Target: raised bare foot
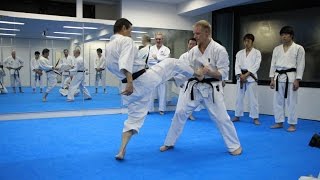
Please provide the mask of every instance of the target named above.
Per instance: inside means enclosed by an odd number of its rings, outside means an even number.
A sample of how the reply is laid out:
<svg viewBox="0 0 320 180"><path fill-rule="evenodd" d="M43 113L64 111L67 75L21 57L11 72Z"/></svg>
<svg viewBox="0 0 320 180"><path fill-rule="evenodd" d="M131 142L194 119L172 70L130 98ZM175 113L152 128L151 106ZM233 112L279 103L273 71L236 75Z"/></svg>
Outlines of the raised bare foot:
<svg viewBox="0 0 320 180"><path fill-rule="evenodd" d="M193 120L197 119L191 114L189 117L189 119L193 121Z"/></svg>

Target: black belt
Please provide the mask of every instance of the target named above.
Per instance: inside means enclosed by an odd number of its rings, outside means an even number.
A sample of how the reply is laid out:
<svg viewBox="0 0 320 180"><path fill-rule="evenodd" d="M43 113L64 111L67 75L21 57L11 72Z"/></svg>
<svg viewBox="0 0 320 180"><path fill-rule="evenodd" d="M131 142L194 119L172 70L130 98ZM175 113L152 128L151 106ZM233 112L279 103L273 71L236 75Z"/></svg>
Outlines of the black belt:
<svg viewBox="0 0 320 180"><path fill-rule="evenodd" d="M288 87L289 79L287 73L288 72L296 72L296 68L289 68L291 69L283 70L276 70L277 74L278 72L279 74L276 79L276 91L278 91L278 83L279 83L278 81L279 75L284 74L286 75L286 80L285 93L284 98L287 98L288 91Z"/></svg>
<svg viewBox="0 0 320 180"><path fill-rule="evenodd" d="M84 71L76 71L79 72L86 72Z"/></svg>
<svg viewBox="0 0 320 180"><path fill-rule="evenodd" d="M206 78L202 80L201 81L196 78L190 78L187 83L185 90L185 92L188 88L189 83L193 81L197 81L192 85L191 90L191 100L194 100L194 93L193 88L196 84L201 83L209 84L212 88L212 98L214 103L214 88L212 84L210 83L212 82L216 82L221 80L214 78ZM220 90L219 87L220 86L216 86L218 92Z"/></svg>
<svg viewBox="0 0 320 180"><path fill-rule="evenodd" d="M54 70L49 70L47 71L45 72L47 73L52 71Z"/></svg>
<svg viewBox="0 0 320 180"><path fill-rule="evenodd" d="M257 82L258 80L254 74L250 72L250 76ZM244 69L241 69L241 74L245 74L249 71L248 70ZM243 82L240 81L240 89L243 89Z"/></svg>
<svg viewBox="0 0 320 180"><path fill-rule="evenodd" d="M144 73L147 71L145 69L141 69L143 70L140 70L132 74L133 81L134 80L136 79ZM127 78L125 78L120 81L123 83L127 83Z"/></svg>
<svg viewBox="0 0 320 180"><path fill-rule="evenodd" d="M4 87L0 79L0 85L1 85L0 89L4 89Z"/></svg>

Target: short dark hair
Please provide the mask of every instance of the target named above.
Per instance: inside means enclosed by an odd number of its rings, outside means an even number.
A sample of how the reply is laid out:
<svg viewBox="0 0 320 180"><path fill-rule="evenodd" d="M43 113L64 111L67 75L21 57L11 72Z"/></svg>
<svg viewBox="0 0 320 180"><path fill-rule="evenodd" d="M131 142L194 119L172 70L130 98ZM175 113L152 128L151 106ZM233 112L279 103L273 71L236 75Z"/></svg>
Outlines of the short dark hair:
<svg viewBox="0 0 320 180"><path fill-rule="evenodd" d="M115 23L113 28L114 34L120 32L123 26L125 26L127 29L132 26L132 23L128 20L124 18L119 18L121 19L118 19Z"/></svg>
<svg viewBox="0 0 320 180"><path fill-rule="evenodd" d="M95 51L102 53L102 49L100 48L99 48Z"/></svg>
<svg viewBox="0 0 320 180"><path fill-rule="evenodd" d="M195 38L190 38L188 41L189 44L189 41L196 41L197 42Z"/></svg>
<svg viewBox="0 0 320 180"><path fill-rule="evenodd" d="M248 40L252 40L253 43L255 39L255 38L253 34L247 33L249 34L244 35L243 40L250 39Z"/></svg>
<svg viewBox="0 0 320 180"><path fill-rule="evenodd" d="M39 51L35 51L34 55L35 54L36 55L40 55L40 52Z"/></svg>
<svg viewBox="0 0 320 180"><path fill-rule="evenodd" d="M285 34L290 34L293 38L294 36L294 32L293 27L289 26L285 26L283 27L282 27L280 31L280 35Z"/></svg>
<svg viewBox="0 0 320 180"><path fill-rule="evenodd" d="M43 48L42 55L43 55L50 52L50 50L46 48L44 50Z"/></svg>

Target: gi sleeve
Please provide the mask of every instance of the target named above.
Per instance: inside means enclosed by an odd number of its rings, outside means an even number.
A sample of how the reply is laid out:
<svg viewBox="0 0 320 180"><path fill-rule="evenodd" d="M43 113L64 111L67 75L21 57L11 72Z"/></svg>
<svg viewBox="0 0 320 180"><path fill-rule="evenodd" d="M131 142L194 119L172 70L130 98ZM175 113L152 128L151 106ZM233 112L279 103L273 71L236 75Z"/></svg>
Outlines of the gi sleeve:
<svg viewBox="0 0 320 180"><path fill-rule="evenodd" d="M270 68L269 77L272 78L275 76L275 72L276 68L275 66L277 58L277 54L276 47L273 51L272 56L271 64Z"/></svg>
<svg viewBox="0 0 320 180"><path fill-rule="evenodd" d="M237 75L241 74L240 59L240 52L242 51L239 51L236 55L235 70L235 75Z"/></svg>
<svg viewBox="0 0 320 180"><path fill-rule="evenodd" d="M218 58L216 64L217 69L221 75L222 80L226 79L228 77L229 69L229 59L227 51L223 48L224 49L220 51L218 55Z"/></svg>
<svg viewBox="0 0 320 180"><path fill-rule="evenodd" d="M301 46L300 45L298 49L297 60L297 66L296 79L300 79L300 80L302 79L305 66L305 51L303 47Z"/></svg>
<svg viewBox="0 0 320 180"><path fill-rule="evenodd" d="M120 47L121 45L120 49L119 64L119 71L126 70L131 73L133 73L133 66L135 54L135 47L134 43L132 39L128 37L125 37L121 42Z"/></svg>

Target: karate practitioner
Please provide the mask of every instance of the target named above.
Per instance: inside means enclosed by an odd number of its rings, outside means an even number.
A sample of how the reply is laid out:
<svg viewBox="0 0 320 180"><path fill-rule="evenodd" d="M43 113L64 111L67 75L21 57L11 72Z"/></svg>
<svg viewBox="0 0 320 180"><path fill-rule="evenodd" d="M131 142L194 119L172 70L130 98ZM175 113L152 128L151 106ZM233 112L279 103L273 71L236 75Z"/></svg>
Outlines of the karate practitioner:
<svg viewBox="0 0 320 180"><path fill-rule="evenodd" d="M101 81L101 85L103 88L105 94L106 92L106 73L105 69L106 67L105 58L102 54L102 50L103 49L99 48L96 50L97 54L97 58L96 56L94 67L96 71L95 88L95 93L99 93L98 92L99 81Z"/></svg>
<svg viewBox="0 0 320 180"><path fill-rule="evenodd" d="M138 53L138 58L142 60L146 65L146 69L148 69L149 68L148 63L150 51L151 45L151 39L148 35L144 35L143 34L142 39L143 48L140 49Z"/></svg>
<svg viewBox="0 0 320 180"><path fill-rule="evenodd" d="M190 38L188 41L187 48L188 46L188 51L183 54L178 58L182 60L188 61L188 56L189 52L193 47L197 45L196 39L194 38ZM180 96L182 96L184 92L183 93L184 89L184 84L182 84L180 88L180 89L177 105L177 107L179 103L181 98ZM189 117L190 120L195 120L195 118L192 114L192 112ZM203 105L201 105L194 111L198 111L202 109L201 106Z"/></svg>
<svg viewBox="0 0 320 180"><path fill-rule="evenodd" d="M196 68L204 66L203 70L205 78L201 80L194 78L190 78L186 84L184 93L181 98L178 106L176 109L171 125L164 142L164 145L159 148L161 152L171 149L175 146L177 140L182 132L187 119L194 110L202 103L206 106L210 119L216 123L217 127L221 134L229 152L233 155L240 155L242 151L236 130L227 112L222 91L222 80L228 75L229 69L229 61L226 49L211 38L212 29L210 24L206 20L202 20L195 23L193 31L194 37L197 41L198 45L193 48L189 51L188 60L193 68Z"/></svg>
<svg viewBox="0 0 320 180"><path fill-rule="evenodd" d="M72 79L70 83L67 99L68 102L70 102L74 101L74 97L76 93L78 88L79 88L82 93L83 91L84 99L85 100L90 100L92 99L90 94L88 90L85 86L85 72L84 61L82 57L80 55L80 51L79 49L75 49L74 52L75 61L75 65L73 69L69 70L70 71L71 79Z"/></svg>
<svg viewBox="0 0 320 180"><path fill-rule="evenodd" d="M156 45L151 46L149 54L148 64L149 68L165 59L169 58L170 56L170 49L167 47L163 45L163 39L164 41L163 34L160 32L159 32L155 34ZM159 105L159 112L162 116L163 115L166 108L166 82L160 84L153 93L155 94L157 92L158 99ZM154 110L154 99L152 96L152 100L150 103L149 112L155 111Z"/></svg>
<svg viewBox="0 0 320 180"><path fill-rule="evenodd" d="M124 102L128 107L128 118L124 123L121 145L118 154L114 157L118 160L124 159L126 147L132 135L138 133L143 124L148 111L148 105L150 102L153 90L160 84L171 78L177 74L182 74L190 78L194 73L193 69L183 61L175 59L167 59L160 62L146 70L145 67L145 61L138 58L138 50L131 38L132 23L124 18L116 20L114 27L114 34L107 46L106 53L107 51L106 61L108 70L116 76L124 84L124 88L121 94ZM202 74L198 74L199 78Z"/></svg>
<svg viewBox="0 0 320 180"><path fill-rule="evenodd" d="M3 64L1 60L0 63L0 94L7 94L8 92L3 82L3 77L7 75L6 74L3 68Z"/></svg>
<svg viewBox="0 0 320 180"><path fill-rule="evenodd" d="M33 93L37 92L36 91L37 82L39 83L40 89L40 93L44 92L43 91L43 72L40 68L39 70L39 64L40 52L38 51L36 51L34 55L36 56L31 60L30 68L31 66L31 86L33 90Z"/></svg>
<svg viewBox="0 0 320 180"><path fill-rule="evenodd" d="M296 44L293 40L294 36L294 32L292 27L288 26L284 26L280 31L280 33L282 44L274 48L272 58L269 77L272 79L270 85L271 89L275 89L274 93L273 106L275 118L275 124L271 126L272 129L279 128L283 128L283 124L285 120L285 106L288 110L288 121L289 127L286 131L292 132L296 130L296 125L298 121L296 111L297 99L298 95L299 83L302 78L305 66L305 52L304 48L300 45Z"/></svg>
<svg viewBox="0 0 320 180"><path fill-rule="evenodd" d="M11 87L13 88L13 92L16 93L16 87L19 87L19 92L22 93L23 93L21 85L20 72L20 71L24 64L24 61L20 58L16 56L16 51L14 50L12 50L11 55L12 56L10 56L4 60L4 66L9 70L10 76Z"/></svg>
<svg viewBox="0 0 320 180"><path fill-rule="evenodd" d="M261 55L260 51L254 48L253 45L254 39L254 35L250 34L246 34L243 38L243 42L246 49L241 50L236 54L235 73L237 77L237 87L236 100L235 113L235 117L232 122L240 121L240 117L243 116L244 100L245 94L247 94L249 99L250 108L250 112L249 117L253 118L253 123L256 125L260 125L259 118L259 109L257 89L257 77L257 72L260 66L261 60Z"/></svg>
<svg viewBox="0 0 320 180"><path fill-rule="evenodd" d="M63 63L63 65L67 65L71 68L70 69L74 67L75 63L73 57L69 55L69 53L68 49L64 49L63 54L64 52L64 57L60 60L58 68L60 68ZM65 82L67 78L70 78L70 74L69 74L68 70L66 70L62 72L61 81L61 86L63 89L66 85Z"/></svg>
<svg viewBox="0 0 320 180"><path fill-rule="evenodd" d="M55 71L59 69L57 68L53 67L49 61L48 56L49 58L49 49L45 48L42 52L42 56L40 57L38 61L39 61L39 69L46 72L47 77L47 81L48 87L47 85L46 91L42 99L43 102L45 102L47 101L47 97L48 95L51 91L56 85L57 84L56 73Z"/></svg>

